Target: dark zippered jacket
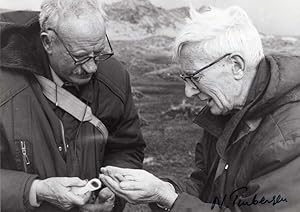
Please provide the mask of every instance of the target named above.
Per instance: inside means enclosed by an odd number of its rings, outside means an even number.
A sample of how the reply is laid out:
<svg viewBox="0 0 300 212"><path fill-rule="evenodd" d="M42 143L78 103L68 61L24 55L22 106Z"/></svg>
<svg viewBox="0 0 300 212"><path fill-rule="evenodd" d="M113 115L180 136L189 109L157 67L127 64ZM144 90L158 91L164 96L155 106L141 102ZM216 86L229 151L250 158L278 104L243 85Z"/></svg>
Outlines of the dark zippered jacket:
<svg viewBox="0 0 300 212"><path fill-rule="evenodd" d="M63 111L58 111L54 104L47 100L43 94L40 86L33 74L42 75L51 79L47 57L43 49L39 36L38 12L11 12L0 15L1 23L0 98L0 130L1 178L1 208L3 212L27 211L31 209L28 198L31 183L35 178L43 179L51 177L77 176L83 179L90 179L98 176L100 167L108 165L135 168L142 168L145 144L141 134L138 115L133 103L129 75L116 59L112 58L100 64L96 73L90 82L81 89L78 97L89 104L94 115L98 117L107 127L109 134L106 142L101 133L91 124L87 122L80 124L76 119ZM41 206L33 211L53 212L61 210L44 201ZM76 143L73 137L78 132ZM75 207L72 211L78 211Z"/></svg>
<svg viewBox="0 0 300 212"><path fill-rule="evenodd" d="M180 194L171 211L176 212L208 212L212 211L253 212L300 212L300 80L300 58L296 56L278 56L274 55L265 57L257 67L257 73L249 93L245 107L232 115L222 116L214 116L206 108L196 117L195 122L204 129L204 135L197 145L195 155L196 169L192 174L189 181L185 183L180 182L175 179L170 179Z"/></svg>

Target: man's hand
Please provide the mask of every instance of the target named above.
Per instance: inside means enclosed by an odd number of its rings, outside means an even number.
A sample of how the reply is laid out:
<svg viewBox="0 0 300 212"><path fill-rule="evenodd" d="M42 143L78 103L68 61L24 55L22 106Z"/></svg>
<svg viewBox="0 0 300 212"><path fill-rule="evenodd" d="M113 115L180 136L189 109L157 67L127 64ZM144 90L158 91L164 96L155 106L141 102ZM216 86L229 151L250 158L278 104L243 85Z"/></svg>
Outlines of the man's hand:
<svg viewBox="0 0 300 212"><path fill-rule="evenodd" d="M178 196L175 191L174 187L169 183L161 180L150 173L144 170L130 169L125 169L109 166L108 167L102 168L100 178L104 184L110 188L114 192L121 197L125 199L130 203L137 204L155 202L161 205L161 206L170 208L173 204Z"/></svg>
<svg viewBox="0 0 300 212"><path fill-rule="evenodd" d="M115 194L107 187L105 188L104 188L100 191L96 200L94 203L88 204L85 205L80 208L80 212L111 212L114 206L115 198Z"/></svg>
<svg viewBox="0 0 300 212"><path fill-rule="evenodd" d="M36 183L36 194L39 201L43 200L51 203L65 210L69 210L76 205L80 206L85 204L88 200L90 196L91 192L88 192L82 195L77 195L72 192L72 187L80 187L85 186L87 182L76 177L51 177L53 178L48 178L44 180L38 180Z"/></svg>

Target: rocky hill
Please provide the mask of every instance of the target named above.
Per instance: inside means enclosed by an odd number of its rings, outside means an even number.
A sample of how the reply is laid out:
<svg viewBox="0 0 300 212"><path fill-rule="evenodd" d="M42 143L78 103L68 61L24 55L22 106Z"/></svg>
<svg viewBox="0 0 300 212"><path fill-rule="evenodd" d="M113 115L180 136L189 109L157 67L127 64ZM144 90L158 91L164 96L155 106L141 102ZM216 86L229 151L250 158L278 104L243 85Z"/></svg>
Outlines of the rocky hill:
<svg viewBox="0 0 300 212"><path fill-rule="evenodd" d="M104 6L108 17L108 34L111 39L117 57L123 62L134 78L140 79L144 73L148 76L158 76L163 78L167 78L171 80L175 79L179 70L178 66L172 62L172 44L177 31L181 28L185 19L188 15L189 8L185 7L169 10L159 7L154 6L149 0L124 0ZM263 43L266 54L273 53L293 54L300 55L300 42L299 38L293 37L285 37L268 35L261 33Z"/></svg>
<svg viewBox="0 0 300 212"><path fill-rule="evenodd" d="M121 39L119 40L129 39L144 38L150 36L157 35L174 36L177 30L182 24L184 19L182 15L177 15L180 13L175 10L167 10L163 8L154 6L149 0L124 0L114 3L105 5L105 10L108 16L108 31L110 35L115 39Z"/></svg>
<svg viewBox="0 0 300 212"><path fill-rule="evenodd" d="M171 13L179 19L180 19L180 22L183 22L185 18L189 16L189 8L187 7L179 7L181 8L176 8L169 10Z"/></svg>

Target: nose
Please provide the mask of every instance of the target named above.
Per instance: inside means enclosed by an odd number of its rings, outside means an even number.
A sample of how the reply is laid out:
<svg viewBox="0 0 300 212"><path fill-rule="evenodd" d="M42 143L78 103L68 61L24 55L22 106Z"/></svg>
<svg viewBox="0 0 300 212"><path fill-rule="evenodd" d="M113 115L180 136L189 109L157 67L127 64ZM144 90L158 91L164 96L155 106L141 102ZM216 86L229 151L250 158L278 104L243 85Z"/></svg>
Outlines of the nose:
<svg viewBox="0 0 300 212"><path fill-rule="evenodd" d="M90 74L95 73L97 70L97 66L94 60L92 59L90 59L90 60L83 64L82 67L84 70L85 71Z"/></svg>
<svg viewBox="0 0 300 212"><path fill-rule="evenodd" d="M210 97L204 93L202 93L202 92L198 94L198 96L201 101L204 101L210 99Z"/></svg>
<svg viewBox="0 0 300 212"><path fill-rule="evenodd" d="M190 98L191 97L199 93L201 92L196 88L195 88L194 84L193 86L186 82L185 85L185 95Z"/></svg>

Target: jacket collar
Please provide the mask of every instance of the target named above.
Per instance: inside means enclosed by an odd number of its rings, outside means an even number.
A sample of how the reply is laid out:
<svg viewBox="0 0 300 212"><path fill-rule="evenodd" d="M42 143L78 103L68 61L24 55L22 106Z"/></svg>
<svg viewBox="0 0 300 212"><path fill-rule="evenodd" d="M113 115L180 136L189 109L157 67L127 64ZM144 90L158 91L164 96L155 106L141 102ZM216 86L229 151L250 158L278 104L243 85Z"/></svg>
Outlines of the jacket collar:
<svg viewBox="0 0 300 212"><path fill-rule="evenodd" d="M57 86L62 87L64 83L61 79L54 71L50 66L52 80Z"/></svg>
<svg viewBox="0 0 300 212"><path fill-rule="evenodd" d="M221 116L215 116L211 114L207 107L203 109L195 119L194 122L216 137L218 138L216 149L220 156L224 159L226 150L233 136L235 131L241 122L250 119L262 118L269 113L286 104L293 102L300 101L300 78L297 74L296 68L300 66L300 58L295 57L275 56L268 56L262 60L258 66L256 75L249 92L246 103L243 109L234 113L233 115Z"/></svg>
<svg viewBox="0 0 300 212"><path fill-rule="evenodd" d="M257 96L258 98L260 93L261 94L263 90L265 90L268 83L267 84L268 80L269 77L266 70L269 70L266 68L267 64L266 60L262 60L262 61L259 66L264 68L260 68L264 71L258 71L251 86L246 102L246 103L243 109L239 111L236 110L232 112L232 113L225 116L220 115L218 116L212 114L207 106L204 107L196 117L195 116L194 123L195 123L213 135L217 138L221 136L228 121L236 119L237 115L245 112L245 108L249 109L249 105L254 101Z"/></svg>
<svg viewBox="0 0 300 212"><path fill-rule="evenodd" d="M269 69L267 68L267 64L265 60L263 60L258 67L258 69L263 71L258 71L251 86L246 102L245 106L240 111L236 111L232 115L222 116L215 116L211 114L209 110L208 110L202 114L199 114L194 121L196 123L201 126L204 126L204 129L211 133L218 138L216 146L216 149L219 155L225 160L225 155L226 149L236 129L246 114L253 105L258 102L263 93L267 88L270 77Z"/></svg>

